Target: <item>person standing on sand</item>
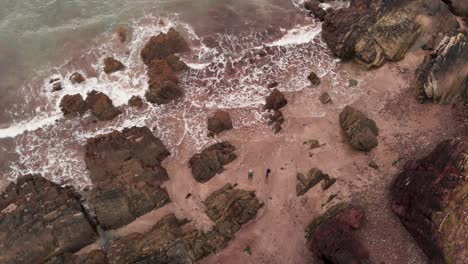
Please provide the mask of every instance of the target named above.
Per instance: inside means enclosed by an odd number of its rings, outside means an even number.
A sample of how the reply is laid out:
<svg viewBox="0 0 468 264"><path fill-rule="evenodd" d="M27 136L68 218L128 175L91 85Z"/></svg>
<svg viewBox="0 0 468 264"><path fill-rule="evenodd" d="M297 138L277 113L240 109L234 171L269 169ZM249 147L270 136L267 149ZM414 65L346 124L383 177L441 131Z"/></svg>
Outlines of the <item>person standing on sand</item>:
<svg viewBox="0 0 468 264"><path fill-rule="evenodd" d="M251 180L252 180L254 175L254 172L251 168L248 173L248 179Z"/></svg>
<svg viewBox="0 0 468 264"><path fill-rule="evenodd" d="M271 172L270 168L267 168L266 173L266 178L267 180Z"/></svg>

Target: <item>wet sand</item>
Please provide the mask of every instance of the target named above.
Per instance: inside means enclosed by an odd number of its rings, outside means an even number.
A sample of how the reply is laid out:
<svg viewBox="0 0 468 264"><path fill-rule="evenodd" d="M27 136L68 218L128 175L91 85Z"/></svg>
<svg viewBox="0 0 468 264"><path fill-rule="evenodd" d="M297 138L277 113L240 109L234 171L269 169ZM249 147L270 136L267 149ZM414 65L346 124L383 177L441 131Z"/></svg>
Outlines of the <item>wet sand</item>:
<svg viewBox="0 0 468 264"><path fill-rule="evenodd" d="M332 104L321 105L316 94L327 89L327 84L308 88L318 92L307 90L286 94L289 103L283 111L286 119L282 132L276 135L268 128L263 125L232 130L221 134L218 140L228 140L237 147L238 159L226 166L226 170L205 184L196 183L188 167L188 160L194 153L193 147L185 141L179 146L177 154L163 162L170 175L170 180L165 184L172 199L172 204L148 214L118 231L113 235L123 235L133 232L145 232L164 215L171 212L182 218L192 219L191 226L206 230L212 223L203 212L203 200L212 192L227 183L238 183L240 188L256 191L257 195L265 204L255 219L244 225L226 249L201 261L205 264L224 263L312 263L312 254L306 247L304 231L308 223L331 206L342 201L350 201L363 205L367 212L367 221L359 233L370 252L372 263L426 263L426 257L390 210L389 189L392 181L407 160L421 157L443 139L468 134L466 114L449 105L419 104L411 88L413 73L424 57L423 51L409 53L403 61L396 63L388 63L378 70L366 71L353 64L344 64L339 67L349 72L351 77L358 80L359 97L352 105L362 110L375 120L380 129L379 146L368 154L353 150L345 140L339 126L338 115L343 106L338 95ZM304 196L296 197L296 175L299 171L304 173L315 166L339 180L329 189L324 192L317 186L308 191ZM323 146L310 151L302 142L317 138ZM324 117L313 117L311 109L324 108ZM256 171L253 180L249 181L246 174L249 169ZM336 194L336 198L325 206L328 196ZM373 160L380 168L374 169L367 165ZM267 180L264 171L269 168L273 171ZM252 250L251 256L243 251L248 245ZM188 193L193 195L186 199Z"/></svg>

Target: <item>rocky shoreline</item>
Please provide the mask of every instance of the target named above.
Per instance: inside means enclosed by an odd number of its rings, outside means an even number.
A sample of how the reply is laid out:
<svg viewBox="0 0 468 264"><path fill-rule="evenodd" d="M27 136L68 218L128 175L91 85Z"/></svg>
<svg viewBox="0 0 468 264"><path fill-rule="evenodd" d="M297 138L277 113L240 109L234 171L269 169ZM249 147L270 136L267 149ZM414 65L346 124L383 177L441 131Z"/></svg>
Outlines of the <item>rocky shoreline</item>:
<svg viewBox="0 0 468 264"><path fill-rule="evenodd" d="M378 99L362 99L337 111L331 110L324 119L303 116L310 102L302 100L300 93L283 93L272 84L263 109L275 137L235 128L235 119L228 109L219 109L206 120L207 137L213 137L219 142L206 147L198 153L188 152L174 160L164 143L147 126L132 127L89 138L83 148L84 158L93 187L80 191L58 185L38 175L25 175L9 185L0 195L0 263L95 264L120 263L348 263L400 263L408 256L413 257L419 253L405 252L380 238L384 233L394 242L419 246L426 256L410 263L468 263L467 235L468 111L468 34L458 22L458 16L466 16L468 9L461 1L351 0L349 8L322 10L323 1L307 1L303 7L322 22L322 38L334 54L344 61L342 65L363 78L367 93ZM148 75L148 88L144 97L131 97L128 107L140 108L145 104L177 104L186 92L179 84L179 76L188 68L177 54L190 51L189 44L175 28L150 38L140 54ZM79 94L64 96L59 104L65 118L80 118L89 111L95 122L103 125L123 113L126 106L117 108L106 94L92 90L85 99ZM169 207L169 212L152 220L151 227L142 232L118 233L121 229L138 222L152 212L161 211ZM127 69L123 63L111 57L105 57L103 71L109 75ZM334 103L333 97L325 91L316 100L325 108ZM313 71L306 77L314 87L326 87ZM377 207L368 194L377 190L386 203ZM70 79L73 84L85 82L87 78L76 72ZM290 248L278 248L272 241L285 240ZM384 224L386 216L393 225L372 229L379 224ZM62 90L60 83L52 82L52 92ZM125 29L120 29L117 36L125 42ZM198 216L192 219L184 217L187 211ZM262 174L268 167L273 176ZM393 106L391 99L400 100ZM350 80L350 86L359 84Z"/></svg>

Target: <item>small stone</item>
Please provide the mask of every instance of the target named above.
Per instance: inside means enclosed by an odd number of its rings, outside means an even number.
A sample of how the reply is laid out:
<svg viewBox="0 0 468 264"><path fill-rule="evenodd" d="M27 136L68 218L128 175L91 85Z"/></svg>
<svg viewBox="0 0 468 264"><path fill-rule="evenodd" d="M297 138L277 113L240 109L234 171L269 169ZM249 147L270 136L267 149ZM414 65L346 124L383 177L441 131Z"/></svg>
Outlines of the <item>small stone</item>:
<svg viewBox="0 0 468 264"><path fill-rule="evenodd" d="M280 84L276 81L272 81L274 82L269 83L267 87L268 89L272 89L278 86Z"/></svg>
<svg viewBox="0 0 468 264"><path fill-rule="evenodd" d="M349 85L349 87L353 87L358 85L358 81L354 79L349 79L348 87Z"/></svg>
<svg viewBox="0 0 468 264"><path fill-rule="evenodd" d="M317 86L320 84L320 80L316 73L315 72L311 72L308 76L309 77L307 77L309 81L310 81L312 85Z"/></svg>
<svg viewBox="0 0 468 264"><path fill-rule="evenodd" d="M117 36L120 42L122 43L126 42L127 38L127 30L123 27L121 26L117 28L116 31Z"/></svg>
<svg viewBox="0 0 468 264"><path fill-rule="evenodd" d="M69 79L72 84L77 84L81 83L85 81L85 78L78 72L74 72L70 77Z"/></svg>
<svg viewBox="0 0 468 264"><path fill-rule="evenodd" d="M107 75L108 74L118 71L123 70L125 67L121 62L111 57L108 57L104 59L104 71Z"/></svg>
<svg viewBox="0 0 468 264"><path fill-rule="evenodd" d="M319 98L320 102L323 104L327 104L331 102L332 101L331 99L331 95L330 97L329 93L325 92L324 93L323 92Z"/></svg>
<svg viewBox="0 0 468 264"><path fill-rule="evenodd" d="M141 108L143 105L144 104L142 98L139 96L133 96L129 99L128 104L130 106L136 108Z"/></svg>
<svg viewBox="0 0 468 264"><path fill-rule="evenodd" d="M59 91L63 89L61 82L55 82L57 83L53 83L52 87L52 91L54 92Z"/></svg>
<svg viewBox="0 0 468 264"><path fill-rule="evenodd" d="M369 162L368 166L374 169L378 170L379 168L378 164L374 161L370 161L372 162Z"/></svg>

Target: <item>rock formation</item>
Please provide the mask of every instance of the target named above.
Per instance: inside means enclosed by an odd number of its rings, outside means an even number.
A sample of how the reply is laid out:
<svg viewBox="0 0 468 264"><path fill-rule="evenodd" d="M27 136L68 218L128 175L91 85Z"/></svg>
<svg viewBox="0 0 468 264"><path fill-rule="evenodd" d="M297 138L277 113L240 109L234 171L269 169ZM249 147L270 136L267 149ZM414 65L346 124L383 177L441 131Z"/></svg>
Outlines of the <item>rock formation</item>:
<svg viewBox="0 0 468 264"><path fill-rule="evenodd" d="M110 74L117 71L123 70L125 67L121 62L111 57L106 57L104 60L104 71L106 74Z"/></svg>
<svg viewBox="0 0 468 264"><path fill-rule="evenodd" d="M216 175L224 170L224 165L228 164L237 158L237 156L235 153L235 147L228 142L220 142L212 145L205 149L200 153L195 155L190 159L189 163L190 169L191 167L193 177L199 182L204 183L208 181Z"/></svg>
<svg viewBox="0 0 468 264"><path fill-rule="evenodd" d="M76 94L72 95L66 95L61 99L60 106L61 110L66 117L72 117L82 115L88 110L88 108L83 98L80 94Z"/></svg>
<svg viewBox="0 0 468 264"><path fill-rule="evenodd" d="M362 112L350 106L346 106L340 114L340 123L343 131L347 140L351 145L355 149L363 151L370 151L378 145L378 141L377 138L379 131L376 124L373 120L369 118Z"/></svg>
<svg viewBox="0 0 468 264"><path fill-rule="evenodd" d="M275 134L280 132L282 129L282 125L285 121L283 114L281 110L276 110L278 111L270 112L268 115L268 125L272 126L275 133Z"/></svg>
<svg viewBox="0 0 468 264"><path fill-rule="evenodd" d="M463 17L468 18L468 2L465 0L441 0L444 2L448 5L450 10L455 14Z"/></svg>
<svg viewBox="0 0 468 264"><path fill-rule="evenodd" d="M330 184L331 177L330 179L329 175L325 174L320 170L316 168L311 168L305 177L305 175L299 172L296 176L297 181L296 188L296 192L297 196L301 196L305 194L308 190L312 188L320 182L325 179L329 179L327 185L324 189L328 189L334 182Z"/></svg>
<svg viewBox="0 0 468 264"><path fill-rule="evenodd" d="M222 132L223 131L232 129L233 127L232 121L229 112L221 110L219 110L215 112L215 114L208 119L208 124L207 126L210 133L214 134L218 134Z"/></svg>
<svg viewBox="0 0 468 264"><path fill-rule="evenodd" d="M264 109L267 110L271 110L275 111L279 110L285 106L286 106L288 102L284 95L279 90L275 89L266 97L266 104L264 105Z"/></svg>
<svg viewBox="0 0 468 264"><path fill-rule="evenodd" d="M86 215L80 203L80 197L70 188L63 188L39 176L26 176L18 179L16 184L12 182L0 196L0 263L11 263L20 264L41 263L52 257L68 252L72 253L95 241L97 236Z"/></svg>
<svg viewBox="0 0 468 264"><path fill-rule="evenodd" d="M334 206L329 209L321 216L313 220L306 229L305 234L308 241L308 246L314 253L315 257L319 263L347 264L352 263L368 263L369 259L369 253L353 230L361 227L365 218L365 213L363 209L357 206L342 203Z"/></svg>
<svg viewBox="0 0 468 264"><path fill-rule="evenodd" d="M148 67L149 88L145 95L146 98L149 102L159 104L166 104L170 102L183 96L183 90L179 86L179 81L175 73L173 68L168 64L167 60L163 59L159 60L152 60Z"/></svg>
<svg viewBox="0 0 468 264"><path fill-rule="evenodd" d="M129 99L128 104L130 106L136 108L141 108L143 105L144 104L142 98L139 96L133 96Z"/></svg>
<svg viewBox="0 0 468 264"><path fill-rule="evenodd" d="M152 60L157 59L162 59L167 57L176 53L184 52L189 50L188 44L182 36L175 29L171 28L167 33L162 33L156 36L151 37L144 47L141 52L141 56L143 61L146 65L150 64Z"/></svg>
<svg viewBox="0 0 468 264"><path fill-rule="evenodd" d="M214 254L227 247L229 241L240 228L244 224L256 216L257 212L263 205L256 197L254 192L236 189L228 183L227 185L210 195L204 202L207 209L207 214L215 224L207 233L187 227L187 220L180 220L171 214L164 217L157 223L153 227L149 232L142 234L134 233L113 242L108 252L109 264L144 263L194 263L211 254Z"/></svg>
<svg viewBox="0 0 468 264"><path fill-rule="evenodd" d="M457 138L441 142L428 156L416 161L411 161L406 164L402 173L398 175L391 189L393 201L392 208L403 224L427 255L432 263L468 263L468 221L466 217L468 210L467 192L468 188L467 176L468 172L468 138Z"/></svg>
<svg viewBox="0 0 468 264"><path fill-rule="evenodd" d="M327 104L331 102L332 100L330 94L328 92L324 92L320 95L319 100L322 104Z"/></svg>
<svg viewBox="0 0 468 264"><path fill-rule="evenodd" d="M85 161L94 187L89 195L89 201L93 206L98 221L104 229L116 228L124 225L132 221L136 218L156 208L162 207L171 201L165 189L159 186L169 178L165 169L161 166L161 162L170 154L162 142L152 134L148 127L134 127L125 129L121 132L117 131L89 139L86 145L85 154Z"/></svg>
<svg viewBox="0 0 468 264"><path fill-rule="evenodd" d="M106 121L111 120L121 113L121 111L113 105L112 100L104 93L93 90L88 94L85 102L88 108L92 110L93 115L102 121Z"/></svg>
<svg viewBox="0 0 468 264"><path fill-rule="evenodd" d="M425 57L424 61L417 71L417 77L416 86L419 96L420 102L427 99L440 102L448 102L458 96L463 96L468 101L468 33L465 31L454 31L445 35L433 52Z"/></svg>
<svg viewBox="0 0 468 264"><path fill-rule="evenodd" d="M84 82L86 79L78 72L74 72L69 78L70 82L73 84L78 84Z"/></svg>

